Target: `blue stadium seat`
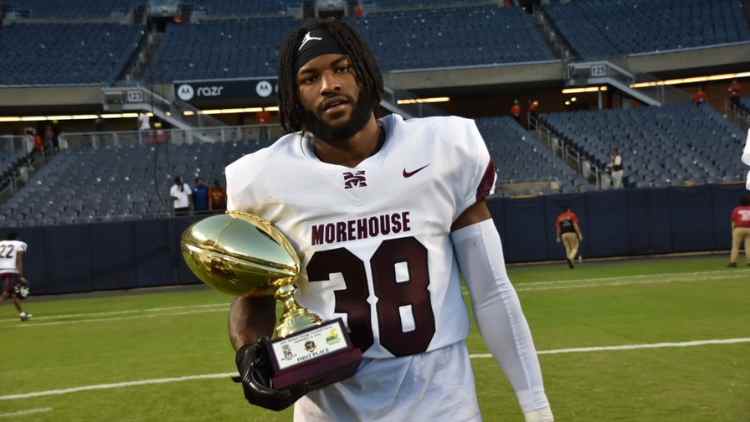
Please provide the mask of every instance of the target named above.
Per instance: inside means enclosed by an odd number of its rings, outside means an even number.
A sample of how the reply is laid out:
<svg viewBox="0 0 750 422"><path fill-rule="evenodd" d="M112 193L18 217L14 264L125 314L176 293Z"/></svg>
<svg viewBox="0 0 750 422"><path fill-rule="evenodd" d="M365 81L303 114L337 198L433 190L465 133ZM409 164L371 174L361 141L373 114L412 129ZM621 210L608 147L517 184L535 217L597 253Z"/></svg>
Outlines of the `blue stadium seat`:
<svg viewBox="0 0 750 422"><path fill-rule="evenodd" d="M180 174L189 185L198 176L210 183L214 180L223 180L223 170L226 165L246 154L258 150L262 145L254 140L245 140L235 143L229 143L151 146L137 145L91 149L66 150L54 156L49 163L36 172L23 188L0 206L0 221L13 227L24 226L83 223L137 219L169 213L171 209L168 191L174 177Z"/></svg>
<svg viewBox="0 0 750 422"><path fill-rule="evenodd" d="M357 27L376 56L382 69L387 70L499 64L556 60L531 17L518 10L493 7L467 7L432 10L413 10L372 14L362 18L351 18L347 21ZM164 81L219 78L262 77L277 75L278 50L286 35L300 24L291 17L261 17L169 26L156 56L157 60L149 66L146 79Z"/></svg>
<svg viewBox="0 0 750 422"><path fill-rule="evenodd" d="M556 26L578 54L582 58L593 59L636 53L652 52L720 44L750 40L750 30L745 16L743 0L577 0L566 4L556 3L545 8Z"/></svg>
<svg viewBox="0 0 750 422"><path fill-rule="evenodd" d="M60 84L83 83L105 83L114 81L126 64L127 60L135 50L144 32L142 27L129 25L94 23L78 23L76 24L15 24L4 27L0 39L0 47L3 57L0 61L0 85Z"/></svg>
<svg viewBox="0 0 750 422"><path fill-rule="evenodd" d="M590 186L588 182L579 175L542 143L533 132L528 132L510 117L501 117L497 118L483 118L477 119L477 125L486 143L491 156L495 162L498 175L498 184L525 182L556 181L560 183L562 192L574 192L583 191Z"/></svg>
<svg viewBox="0 0 750 422"><path fill-rule="evenodd" d="M85 18L104 18L116 15L122 16L126 15L135 8L146 4L148 0L98 0L94 1L88 0L6 0L5 2L9 9L23 11L24 15L28 14L28 17L37 19L66 18L84 19Z"/></svg>
<svg viewBox="0 0 750 422"><path fill-rule="evenodd" d="M691 104L681 104L657 108L649 107L600 111L586 111L543 115L542 119L554 133L571 143L584 155L588 157L602 169L607 165L612 148L616 146L620 148L625 164L625 176L629 185L640 187L650 184L654 186L677 185L685 183L710 183L741 180L742 164L739 159L744 141L744 137L740 130L729 123L715 110L707 105L699 108Z"/></svg>

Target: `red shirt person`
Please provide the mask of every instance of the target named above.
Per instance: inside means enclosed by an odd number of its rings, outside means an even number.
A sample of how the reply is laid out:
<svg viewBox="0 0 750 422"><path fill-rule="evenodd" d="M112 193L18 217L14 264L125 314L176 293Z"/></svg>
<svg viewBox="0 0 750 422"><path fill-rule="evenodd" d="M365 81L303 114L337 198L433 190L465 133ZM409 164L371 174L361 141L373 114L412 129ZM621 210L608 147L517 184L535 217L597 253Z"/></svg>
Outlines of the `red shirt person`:
<svg viewBox="0 0 750 422"><path fill-rule="evenodd" d="M699 106L703 105L706 101L707 97L705 93L702 88L699 88L697 92L693 95L692 99L695 105Z"/></svg>
<svg viewBox="0 0 750 422"><path fill-rule="evenodd" d="M574 268L573 261L578 254L580 245L580 242L583 238L581 233L579 221L577 215L570 208L566 208L557 218L555 224L555 228L558 242L562 241L565 249L566 259L570 268Z"/></svg>
<svg viewBox="0 0 750 422"><path fill-rule="evenodd" d="M514 100L514 102L511 108L511 114L514 119L520 124L521 122L521 116L522 110L518 100Z"/></svg>
<svg viewBox="0 0 750 422"><path fill-rule="evenodd" d="M732 246L729 267L736 267L736 261L739 254L740 246L744 243L745 252L748 265L750 265L750 195L744 195L740 200L740 204L733 210L731 215L732 237Z"/></svg>

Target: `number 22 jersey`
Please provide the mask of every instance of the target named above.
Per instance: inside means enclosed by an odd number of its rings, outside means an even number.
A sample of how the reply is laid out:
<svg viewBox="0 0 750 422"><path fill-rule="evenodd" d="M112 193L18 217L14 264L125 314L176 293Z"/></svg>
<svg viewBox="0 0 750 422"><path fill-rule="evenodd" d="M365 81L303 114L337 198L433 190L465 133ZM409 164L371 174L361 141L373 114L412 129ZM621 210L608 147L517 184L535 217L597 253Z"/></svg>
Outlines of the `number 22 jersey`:
<svg viewBox="0 0 750 422"><path fill-rule="evenodd" d="M379 120L385 132L385 140L380 150L352 168L320 161L314 153L310 137L295 133L285 135L271 146L240 158L226 168L228 209L251 212L271 221L288 237L301 257L303 267L296 295L298 303L327 320L341 317L349 328L352 341L368 358L384 358L416 354L437 349L465 339L469 331L469 320L461 293L459 273L450 238L450 226L467 208L494 191L495 170L484 142L473 121L457 117L435 117L404 120L399 115L390 115Z"/></svg>

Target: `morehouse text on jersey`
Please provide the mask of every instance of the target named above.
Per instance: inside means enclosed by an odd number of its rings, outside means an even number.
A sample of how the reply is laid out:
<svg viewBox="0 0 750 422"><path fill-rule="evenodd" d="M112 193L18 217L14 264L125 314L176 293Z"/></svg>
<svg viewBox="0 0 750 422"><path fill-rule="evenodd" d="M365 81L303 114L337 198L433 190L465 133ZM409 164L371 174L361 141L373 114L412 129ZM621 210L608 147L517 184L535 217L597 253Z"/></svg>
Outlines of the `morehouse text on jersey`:
<svg viewBox="0 0 750 422"><path fill-rule="evenodd" d="M311 241L312 245L319 245L358 240L384 235L404 233L411 231L410 222L410 211L397 212L323 224L316 224L312 226L311 235Z"/></svg>

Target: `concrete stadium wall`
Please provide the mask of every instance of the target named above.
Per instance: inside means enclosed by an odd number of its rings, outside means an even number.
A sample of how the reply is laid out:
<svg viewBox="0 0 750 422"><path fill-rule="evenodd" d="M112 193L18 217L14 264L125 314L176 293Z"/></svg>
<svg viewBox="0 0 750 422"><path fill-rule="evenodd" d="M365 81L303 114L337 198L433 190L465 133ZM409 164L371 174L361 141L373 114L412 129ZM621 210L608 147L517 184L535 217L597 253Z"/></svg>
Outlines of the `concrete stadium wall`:
<svg viewBox="0 0 750 422"><path fill-rule="evenodd" d="M744 192L744 186L703 186L691 188L677 188L596 192L518 199L496 198L489 201L495 222L502 236L506 260L511 263L563 259L562 246L555 242L554 221L562 206L569 206L579 215L584 236L583 254L585 258L699 251L725 250L730 247L730 214ZM20 239L30 244L26 263L33 294L42 295L200 283L183 262L179 248L180 235L196 218L185 217L174 219L28 228L18 229ZM4 236L9 229L0 227L0 235Z"/></svg>

